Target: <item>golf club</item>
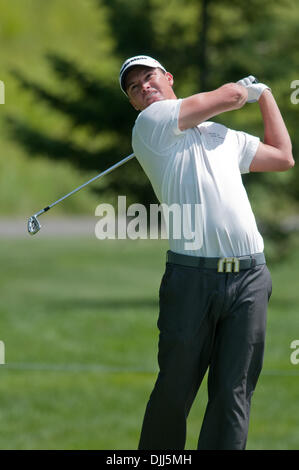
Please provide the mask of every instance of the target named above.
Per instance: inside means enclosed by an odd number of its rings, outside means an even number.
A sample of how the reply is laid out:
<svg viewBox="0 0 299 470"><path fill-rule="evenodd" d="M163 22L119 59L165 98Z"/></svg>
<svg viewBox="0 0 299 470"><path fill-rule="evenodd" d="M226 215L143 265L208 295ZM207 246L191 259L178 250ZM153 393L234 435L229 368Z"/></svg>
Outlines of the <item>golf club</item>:
<svg viewBox="0 0 299 470"><path fill-rule="evenodd" d="M72 195L96 180L105 175L124 164L130 160L135 156L133 153L128 156L101 173L80 186L76 188L72 191L51 204L42 209L33 215L28 219L27 225L27 229L30 235L34 235L41 229L41 225L38 219L39 216L44 213L51 209L51 208L70 196Z"/></svg>

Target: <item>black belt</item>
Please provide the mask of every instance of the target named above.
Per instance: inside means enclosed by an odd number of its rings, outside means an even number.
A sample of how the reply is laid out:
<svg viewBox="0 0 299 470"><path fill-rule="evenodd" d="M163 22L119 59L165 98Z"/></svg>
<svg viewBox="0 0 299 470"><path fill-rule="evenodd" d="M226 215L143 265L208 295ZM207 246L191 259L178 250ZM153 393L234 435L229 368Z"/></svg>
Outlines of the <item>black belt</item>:
<svg viewBox="0 0 299 470"><path fill-rule="evenodd" d="M240 270L244 270L253 268L258 265L266 264L264 253L258 253L250 255L238 257L226 257L222 258L204 257L199 257L180 254L175 253L169 250L167 253L167 262L191 267L206 268L215 269L219 272L223 272L227 273L232 272L239 272Z"/></svg>

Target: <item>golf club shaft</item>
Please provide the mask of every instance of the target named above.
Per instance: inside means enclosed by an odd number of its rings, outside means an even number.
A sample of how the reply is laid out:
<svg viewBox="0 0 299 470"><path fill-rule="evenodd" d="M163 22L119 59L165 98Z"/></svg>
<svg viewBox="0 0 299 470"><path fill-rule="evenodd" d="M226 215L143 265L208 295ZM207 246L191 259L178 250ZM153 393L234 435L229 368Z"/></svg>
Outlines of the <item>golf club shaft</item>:
<svg viewBox="0 0 299 470"><path fill-rule="evenodd" d="M89 184L93 182L103 176L106 175L115 169L119 167L130 160L135 156L134 153L133 153L123 159L109 168L80 186L76 188L72 191L59 199L46 207L35 214L35 218L36 217L47 211L51 208L70 196L87 186Z"/></svg>

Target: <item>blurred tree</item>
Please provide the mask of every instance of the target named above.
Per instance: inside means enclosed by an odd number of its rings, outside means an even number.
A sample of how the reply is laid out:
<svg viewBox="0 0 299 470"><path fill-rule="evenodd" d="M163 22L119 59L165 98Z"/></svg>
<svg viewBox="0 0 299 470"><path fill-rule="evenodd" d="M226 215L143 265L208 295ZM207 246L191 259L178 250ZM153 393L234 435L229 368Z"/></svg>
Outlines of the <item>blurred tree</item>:
<svg viewBox="0 0 299 470"><path fill-rule="evenodd" d="M295 79L298 68L298 59L296 39L299 26L299 11L295 0L254 0L243 1L239 0L170 0L166 2L159 0L95 0L101 15L105 9L109 34L113 39L113 53L120 66L127 57L141 53L157 57L174 75L176 95L183 97L199 91L211 90L226 82L235 81L250 74L256 75L260 81L270 83L292 135L295 154L299 145L295 132L297 121L297 107L290 103L290 82ZM102 75L88 72L78 64L52 52L47 54L47 60L61 83L58 91L51 90L27 78L17 70L13 74L27 91L33 93L37 100L44 103L66 117L70 123L69 131L64 135L56 136L28 125L12 116L8 117L11 135L27 149L30 155L44 155L57 160L67 160L80 169L101 171L131 152L131 131L136 115L119 89L115 69ZM275 233L274 240L285 239L285 235L279 219L296 208L299 195L297 180L298 172L297 168L289 173L276 175L255 174L253 178L246 176L244 180L254 204L256 213L264 222L266 231ZM117 194L126 194L128 198L145 204L156 201L151 186L135 159L108 177L100 191L111 191ZM248 105L238 112L226 113L214 119L231 127L262 136L261 118L257 105ZM84 129L85 138L77 139L76 135ZM97 144L89 145L96 134ZM273 210L277 203L279 193L279 210Z"/></svg>

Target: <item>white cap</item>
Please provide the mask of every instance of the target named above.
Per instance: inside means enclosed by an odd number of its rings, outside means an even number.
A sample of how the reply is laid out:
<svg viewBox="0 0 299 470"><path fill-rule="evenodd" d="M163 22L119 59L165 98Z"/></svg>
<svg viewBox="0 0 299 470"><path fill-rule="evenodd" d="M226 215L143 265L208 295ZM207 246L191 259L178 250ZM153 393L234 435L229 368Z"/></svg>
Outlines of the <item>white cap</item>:
<svg viewBox="0 0 299 470"><path fill-rule="evenodd" d="M124 62L120 70L119 78L120 86L123 92L126 94L126 92L124 88L124 80L125 76L129 69L137 65L142 65L153 68L159 68L166 72L166 69L156 60L149 56L143 55L138 55L140 56L135 56L128 59Z"/></svg>

